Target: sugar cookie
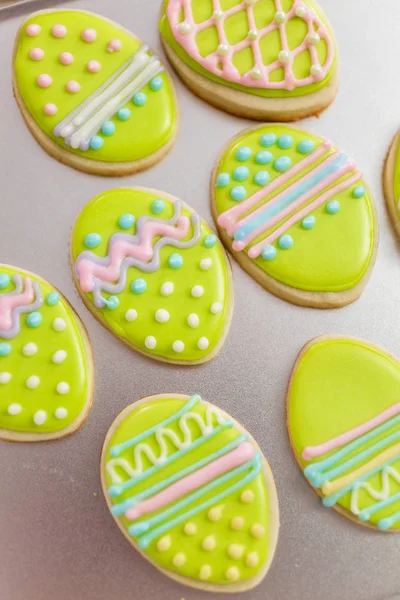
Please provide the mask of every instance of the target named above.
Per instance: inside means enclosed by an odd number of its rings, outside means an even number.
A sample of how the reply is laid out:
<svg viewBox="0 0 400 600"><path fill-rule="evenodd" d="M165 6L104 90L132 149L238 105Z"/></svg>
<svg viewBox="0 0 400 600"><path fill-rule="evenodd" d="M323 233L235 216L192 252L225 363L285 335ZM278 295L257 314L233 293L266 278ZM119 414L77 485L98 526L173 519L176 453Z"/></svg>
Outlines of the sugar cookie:
<svg viewBox="0 0 400 600"><path fill-rule="evenodd" d="M383 175L383 182L384 194L389 215L393 226L398 236L400 236L400 143L400 132L398 132L394 138L390 147L385 163Z"/></svg>

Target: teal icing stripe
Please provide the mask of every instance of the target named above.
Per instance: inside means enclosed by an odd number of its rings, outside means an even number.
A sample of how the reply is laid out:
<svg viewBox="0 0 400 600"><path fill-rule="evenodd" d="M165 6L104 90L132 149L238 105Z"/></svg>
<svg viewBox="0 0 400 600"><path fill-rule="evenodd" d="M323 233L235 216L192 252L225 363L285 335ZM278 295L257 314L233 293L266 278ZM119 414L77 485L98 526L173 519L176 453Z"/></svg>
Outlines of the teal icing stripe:
<svg viewBox="0 0 400 600"><path fill-rule="evenodd" d="M138 538L138 546L143 549L147 548L152 541L177 525L215 504L251 481L261 472L262 464L262 453L257 453L250 461L226 474L203 487L186 498L152 519L138 523L135 529L134 525L127 528L130 534L136 536L147 530L145 529L138 530L140 525L148 528L162 520L168 519L166 523L157 527L150 532ZM170 514L171 515L219 485L224 483L232 478L248 469L251 465L254 468L243 478L218 494L178 516L173 519L169 519Z"/></svg>
<svg viewBox="0 0 400 600"><path fill-rule="evenodd" d="M147 498L166 488L166 487L190 474L200 468L210 463L220 457L226 454L248 439L248 434L242 434L232 442L229 444L200 460L185 468L156 484L148 488L142 492L126 500L115 505L111 509L111 513L115 516L119 516L142 500Z"/></svg>
<svg viewBox="0 0 400 600"><path fill-rule="evenodd" d="M391 496L386 499L376 503L371 506L364 509L359 512L358 517L361 521L365 521L370 519L371 515L388 506L392 504L398 500L400 500L400 492Z"/></svg>
<svg viewBox="0 0 400 600"><path fill-rule="evenodd" d="M386 530L390 528L391 526L400 521L400 511L396 513L395 513L389 517L383 518L378 521L378 527L382 530Z"/></svg>
<svg viewBox="0 0 400 600"><path fill-rule="evenodd" d="M132 438L120 444L110 447L110 454L112 457L116 457L120 456L122 452L140 442L156 432L158 428L164 427L175 421L194 407L201 399L199 395L194 395L188 399L188 400L182 408L170 417Z"/></svg>
<svg viewBox="0 0 400 600"><path fill-rule="evenodd" d="M110 496L115 497L156 473L163 468L202 444L208 440L214 437L225 429L233 427L234 423L231 421L227 421L222 425L217 426L208 436L203 436L197 439L187 447L171 455L160 465L155 465L145 471L137 477L128 480L120 484L111 485L108 491Z"/></svg>

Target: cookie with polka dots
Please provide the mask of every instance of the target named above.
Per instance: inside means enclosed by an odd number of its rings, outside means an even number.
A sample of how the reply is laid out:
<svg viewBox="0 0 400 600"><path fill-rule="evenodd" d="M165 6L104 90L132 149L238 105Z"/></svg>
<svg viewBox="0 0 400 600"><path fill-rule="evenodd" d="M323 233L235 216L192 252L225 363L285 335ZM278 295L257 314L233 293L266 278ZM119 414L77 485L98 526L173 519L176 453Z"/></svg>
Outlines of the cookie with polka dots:
<svg viewBox="0 0 400 600"><path fill-rule="evenodd" d="M211 190L212 211L223 242L237 261L251 276L272 293L295 304L320 308L335 308L351 303L360 296L368 280L375 260L378 242L377 222L373 201L365 179L353 160L329 140L296 127L277 124L253 128L241 132L228 143L219 156L212 175Z"/></svg>
<svg viewBox="0 0 400 600"><path fill-rule="evenodd" d="M71 259L74 278L82 299L97 319L123 342L139 352L158 360L185 365L205 362L213 358L222 346L229 328L233 306L233 296L230 265L223 247L217 237L197 213L181 201L163 192L145 188L121 188L104 192L90 201L78 217L72 234Z"/></svg>
<svg viewBox="0 0 400 600"><path fill-rule="evenodd" d="M383 174L383 185L386 204L392 224L398 236L400 236L400 142L400 131L394 137L386 158Z"/></svg>
<svg viewBox="0 0 400 600"><path fill-rule="evenodd" d="M0 438L9 441L38 441L56 439L74 432L86 418L91 405L93 389L93 363L91 346L85 328L66 299L47 281L32 273L7 265L0 265Z"/></svg>
<svg viewBox="0 0 400 600"><path fill-rule="evenodd" d="M123 410L111 426L104 443L101 458L101 481L107 504L122 533L141 554L166 575L188 586L210 591L234 592L252 589L264 578L272 562L278 538L279 514L277 493L270 466L252 436L228 414L196 395L164 394L144 398Z"/></svg>
<svg viewBox="0 0 400 600"><path fill-rule="evenodd" d="M174 85L160 58L142 41L120 25L88 11L62 9L41 11L28 16L20 26L15 43L13 57L13 87L15 97L28 127L41 146L54 158L75 168L89 173L112 176L126 175L148 168L162 159L175 141L178 123L178 108Z"/></svg>
<svg viewBox="0 0 400 600"><path fill-rule="evenodd" d="M169 60L186 85L196 94L212 105L242 117L266 121L290 121L321 113L333 100L337 92L339 80L338 52L333 32L319 5L313 0L217 0L209 1L187 0L163 0L160 28L162 42Z"/></svg>

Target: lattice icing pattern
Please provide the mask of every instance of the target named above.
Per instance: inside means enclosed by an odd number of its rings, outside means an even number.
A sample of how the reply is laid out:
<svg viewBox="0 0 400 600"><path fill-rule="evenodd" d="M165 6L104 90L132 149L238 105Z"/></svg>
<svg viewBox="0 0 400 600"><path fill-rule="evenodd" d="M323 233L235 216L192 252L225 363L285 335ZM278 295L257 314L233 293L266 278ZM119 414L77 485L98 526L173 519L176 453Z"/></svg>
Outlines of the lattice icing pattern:
<svg viewBox="0 0 400 600"><path fill-rule="evenodd" d="M321 81L327 76L333 64L335 56L334 43L328 28L314 10L301 0L294 0L291 8L286 13L283 9L281 0L273 0L275 13L271 21L257 29L254 11L258 3L258 0L248 0L240 1L223 10L221 0L213 0L214 11L210 17L200 22L196 21L193 12L193 0L167 0L166 13L174 38L195 61L208 71L228 81L248 87L271 89L284 89L289 91ZM248 31L241 40L230 44L228 31L229 20L242 13L247 17ZM262 45L263 38L278 31L281 49L275 59L266 64L263 56ZM311 59L310 74L301 78L296 77L293 67L296 58L304 52L309 52ZM301 18L306 25L306 34L300 43L294 47L288 33L288 25ZM215 30L218 40L215 50L205 55L203 50L199 47L199 36L204 32L211 29ZM246 49L251 51L253 58L253 67L243 74L234 63L235 55ZM323 42L326 48L326 55L321 65L317 47ZM276 80L270 75L282 68L284 73L282 80Z"/></svg>

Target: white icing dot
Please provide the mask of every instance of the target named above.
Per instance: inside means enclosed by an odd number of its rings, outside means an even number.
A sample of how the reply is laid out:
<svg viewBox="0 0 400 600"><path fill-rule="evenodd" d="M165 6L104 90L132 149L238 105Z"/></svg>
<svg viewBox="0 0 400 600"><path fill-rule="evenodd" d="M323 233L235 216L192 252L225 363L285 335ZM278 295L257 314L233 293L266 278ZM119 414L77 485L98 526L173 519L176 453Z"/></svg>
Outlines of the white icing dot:
<svg viewBox="0 0 400 600"><path fill-rule="evenodd" d="M198 340L197 345L200 350L204 350L208 348L209 346L209 342L208 338L204 337L202 337Z"/></svg>
<svg viewBox="0 0 400 600"><path fill-rule="evenodd" d="M185 564L186 560L186 556L184 553L180 552L175 555L174 556L172 561L174 565L174 566L178 567L178 568L183 566Z"/></svg>
<svg viewBox="0 0 400 600"><path fill-rule="evenodd" d="M183 22L178 25L178 28L180 32L180 33L185 35L191 32L192 27L191 27L190 23L184 22Z"/></svg>
<svg viewBox="0 0 400 600"><path fill-rule="evenodd" d="M30 389L34 389L38 387L40 383L40 379L38 376L34 375L31 375L26 381L26 386Z"/></svg>
<svg viewBox="0 0 400 600"><path fill-rule="evenodd" d="M191 292L192 296L197 298L203 296L204 292L204 290L203 286L199 285L195 285L192 289Z"/></svg>
<svg viewBox="0 0 400 600"><path fill-rule="evenodd" d="M246 562L247 566L252 567L253 567L257 566L259 562L259 558L257 552L250 552L246 557Z"/></svg>
<svg viewBox="0 0 400 600"><path fill-rule="evenodd" d="M215 20L221 20L223 18L224 14L222 10L216 10L215 12L214 10L213 16Z"/></svg>
<svg viewBox="0 0 400 600"><path fill-rule="evenodd" d="M187 321L188 325L193 328L197 328L198 327L200 322L198 314L192 313L188 316Z"/></svg>
<svg viewBox="0 0 400 600"><path fill-rule="evenodd" d="M235 566L230 566L226 571L226 578L230 581L235 581L239 578L240 574L240 573L239 569Z"/></svg>
<svg viewBox="0 0 400 600"><path fill-rule="evenodd" d="M176 340L172 345L174 351L178 353L184 352L185 346L184 342L180 340Z"/></svg>
<svg viewBox="0 0 400 600"><path fill-rule="evenodd" d="M232 530L239 530L243 528L244 524L244 519L240 516L236 516L232 518L230 526Z"/></svg>
<svg viewBox="0 0 400 600"><path fill-rule="evenodd" d="M37 345L34 343L29 343L25 345L24 345L22 349L22 354L23 352L24 356L32 356L36 354L38 349Z"/></svg>
<svg viewBox="0 0 400 600"><path fill-rule="evenodd" d="M248 33L248 39L253 40L253 41L257 39L258 35L258 31L255 29L250 29Z"/></svg>
<svg viewBox="0 0 400 600"><path fill-rule="evenodd" d="M243 490L240 497L241 502L249 504L253 502L254 498L254 494L252 490L246 489L248 490Z"/></svg>
<svg viewBox="0 0 400 600"><path fill-rule="evenodd" d="M168 296L172 294L174 290L174 284L171 282L165 282L161 287L161 294L164 296Z"/></svg>
<svg viewBox="0 0 400 600"><path fill-rule="evenodd" d="M135 321L138 315L137 311L134 309L130 309L126 311L125 315L125 319L130 322Z"/></svg>
<svg viewBox="0 0 400 600"><path fill-rule="evenodd" d="M215 549L216 545L216 541L214 535L209 535L205 537L202 543L202 548L205 550L210 552L211 551Z"/></svg>
<svg viewBox="0 0 400 600"><path fill-rule="evenodd" d="M283 24L285 21L286 17L285 12L281 11L279 11L275 13L275 21L279 24Z"/></svg>
<svg viewBox="0 0 400 600"><path fill-rule="evenodd" d="M290 60L290 52L287 50L282 50L281 52L280 50L278 57L280 62L287 64Z"/></svg>
<svg viewBox="0 0 400 600"><path fill-rule="evenodd" d="M251 71L251 75L252 79L257 80L258 80L261 78L262 74L260 69L258 68L253 68Z"/></svg>
<svg viewBox="0 0 400 600"><path fill-rule="evenodd" d="M306 14L306 7L304 6L300 6L296 8L296 16L300 17L304 17Z"/></svg>
<svg viewBox="0 0 400 600"><path fill-rule="evenodd" d="M145 339L145 344L146 348L150 349L154 349L156 347L157 343L156 338L153 336L147 336Z"/></svg>
<svg viewBox="0 0 400 600"><path fill-rule="evenodd" d="M235 560L239 560L243 555L244 551L244 546L240 544L233 543L228 546L227 553L229 557Z"/></svg>
<svg viewBox="0 0 400 600"><path fill-rule="evenodd" d="M59 382L56 387L57 392L62 395L66 394L70 391L70 387L68 383L66 382Z"/></svg>
<svg viewBox="0 0 400 600"><path fill-rule="evenodd" d="M171 535L167 535L160 538L157 543L157 549L159 552L163 552L168 550L171 546Z"/></svg>
<svg viewBox="0 0 400 600"><path fill-rule="evenodd" d="M197 527L195 523L191 522L187 522L184 527L184 533L189 536L194 535L197 533Z"/></svg>
<svg viewBox="0 0 400 600"><path fill-rule="evenodd" d="M217 302L215 302L211 305L210 309L211 313L216 314L220 312L221 312L223 307L221 303Z"/></svg>
<svg viewBox="0 0 400 600"><path fill-rule="evenodd" d="M251 525L251 535L257 539L261 539L265 534L265 529L263 525L259 523L258 523Z"/></svg>
<svg viewBox="0 0 400 600"><path fill-rule="evenodd" d="M308 42L312 45L317 45L320 41L320 37L318 33L316 32L312 32L308 37Z"/></svg>
<svg viewBox="0 0 400 600"><path fill-rule="evenodd" d="M52 357L52 362L56 364L61 364L65 360L67 356L67 352L64 350L59 350L55 352Z"/></svg>
<svg viewBox="0 0 400 600"><path fill-rule="evenodd" d="M158 309L155 314L155 319L160 323L165 323L169 321L170 317L170 315L168 311L164 309Z"/></svg>
<svg viewBox="0 0 400 600"><path fill-rule="evenodd" d="M217 49L217 53L221 56L223 56L227 55L229 51L229 47L228 44L223 43L219 45Z"/></svg>
<svg viewBox="0 0 400 600"><path fill-rule="evenodd" d="M200 569L199 576L201 580L206 580L210 578L212 573L212 569L210 565L202 565Z"/></svg>
<svg viewBox="0 0 400 600"><path fill-rule="evenodd" d="M64 419L67 417L68 413L67 409L63 407L58 407L55 411L55 417L58 419Z"/></svg>
<svg viewBox="0 0 400 600"><path fill-rule="evenodd" d="M66 328L66 324L65 320L59 317L58 317L54 319L53 323L53 327L56 331L60 332L64 330Z"/></svg>
<svg viewBox="0 0 400 600"><path fill-rule="evenodd" d="M317 76L321 75L322 71L322 67L318 64L314 64L313 66L312 64L310 71L311 75L316 76Z"/></svg>
<svg viewBox="0 0 400 600"><path fill-rule="evenodd" d="M47 419L47 412L43 410L39 410L34 414L33 419L36 425L42 425Z"/></svg>
<svg viewBox="0 0 400 600"><path fill-rule="evenodd" d="M213 263L211 258L205 258L200 261L200 267L202 270L206 270L210 269Z"/></svg>
<svg viewBox="0 0 400 600"><path fill-rule="evenodd" d="M12 415L16 415L20 413L22 410L22 408L20 404L16 403L13 403L8 406L8 414Z"/></svg>
<svg viewBox="0 0 400 600"><path fill-rule="evenodd" d="M0 373L0 384L8 384L12 377L11 373L7 372L4 372Z"/></svg>

